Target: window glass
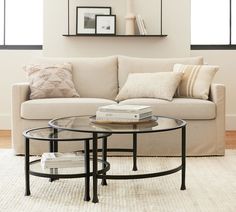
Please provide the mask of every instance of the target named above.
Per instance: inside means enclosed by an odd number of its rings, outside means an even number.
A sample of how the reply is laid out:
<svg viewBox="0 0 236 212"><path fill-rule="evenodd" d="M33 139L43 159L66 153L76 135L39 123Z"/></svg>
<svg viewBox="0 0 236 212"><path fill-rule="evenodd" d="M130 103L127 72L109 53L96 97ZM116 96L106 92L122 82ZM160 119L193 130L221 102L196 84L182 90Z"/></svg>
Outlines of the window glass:
<svg viewBox="0 0 236 212"><path fill-rule="evenodd" d="M232 22L231 24L232 28L231 26L232 34L232 39L231 37L232 41L232 45L233 43L235 46L236 42L236 0L232 0L232 7L231 5L232 11Z"/></svg>
<svg viewBox="0 0 236 212"><path fill-rule="evenodd" d="M0 45L3 45L4 28L4 0L0 0Z"/></svg>
<svg viewBox="0 0 236 212"><path fill-rule="evenodd" d="M42 29L43 29L43 0L7 0L6 3L6 45L42 45L43 37Z"/></svg>
<svg viewBox="0 0 236 212"><path fill-rule="evenodd" d="M229 0L192 0L191 3L191 44L196 45L206 44L211 45L229 44Z"/></svg>

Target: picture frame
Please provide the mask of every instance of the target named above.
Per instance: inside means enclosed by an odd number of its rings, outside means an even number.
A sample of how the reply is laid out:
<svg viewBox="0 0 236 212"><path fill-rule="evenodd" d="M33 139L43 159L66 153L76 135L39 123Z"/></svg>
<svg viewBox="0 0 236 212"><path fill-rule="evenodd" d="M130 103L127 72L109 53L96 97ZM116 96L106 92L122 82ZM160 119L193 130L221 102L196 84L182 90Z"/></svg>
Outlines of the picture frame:
<svg viewBox="0 0 236 212"><path fill-rule="evenodd" d="M76 34L89 34L87 35L95 34L96 22L96 15L111 15L111 7L93 7L83 6L80 6L76 7Z"/></svg>
<svg viewBox="0 0 236 212"><path fill-rule="evenodd" d="M95 34L104 35L115 35L116 33L116 15L96 15L95 20Z"/></svg>

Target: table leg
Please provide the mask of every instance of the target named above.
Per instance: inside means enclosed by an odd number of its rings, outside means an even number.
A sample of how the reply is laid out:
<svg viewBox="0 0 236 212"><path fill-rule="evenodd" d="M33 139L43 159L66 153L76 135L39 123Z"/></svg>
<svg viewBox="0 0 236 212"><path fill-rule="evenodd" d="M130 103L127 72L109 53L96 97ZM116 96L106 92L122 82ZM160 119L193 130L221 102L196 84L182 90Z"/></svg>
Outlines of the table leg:
<svg viewBox="0 0 236 212"><path fill-rule="evenodd" d="M89 140L85 140L84 143L84 151L85 151L84 155L85 165L84 163L85 167L85 171L86 175L85 180L85 190L84 201L88 201L90 200L90 196L89 192L90 188L90 164L89 147Z"/></svg>
<svg viewBox="0 0 236 212"><path fill-rule="evenodd" d="M53 152L58 152L58 142L59 141L55 140L54 140L53 144L54 142ZM54 130L54 134L53 132L54 135L54 138L57 139L58 137L58 129L54 129L56 128L52 129ZM55 168L54 170L54 174L56 174L57 176L58 172L58 168ZM57 180L59 180L59 178L54 179Z"/></svg>
<svg viewBox="0 0 236 212"><path fill-rule="evenodd" d="M58 141L54 140L53 145L54 145L53 150L54 152L58 152ZM54 138L57 139L58 137L58 129L55 129L54 127L53 132Z"/></svg>
<svg viewBox="0 0 236 212"><path fill-rule="evenodd" d="M29 196L31 194L30 189L30 183L29 168L30 164L29 163L29 139L27 138L25 138L25 196Z"/></svg>
<svg viewBox="0 0 236 212"><path fill-rule="evenodd" d="M51 140L49 145L50 151L51 152L58 152L58 142L54 140ZM50 173L53 174L58 174L58 169L56 168L50 168ZM57 129L53 129L53 138L58 138L58 131ZM52 182L59 179L60 178L51 178L50 177L49 182Z"/></svg>
<svg viewBox="0 0 236 212"><path fill-rule="evenodd" d="M54 144L52 140L50 140L49 143L49 150L50 152L54 152L53 148Z"/></svg>
<svg viewBox="0 0 236 212"><path fill-rule="evenodd" d="M185 182L186 166L186 128L185 125L182 129L182 173L181 173L182 175L181 190L185 190L186 189Z"/></svg>
<svg viewBox="0 0 236 212"><path fill-rule="evenodd" d="M107 137L105 137L104 139L103 137L102 148L102 160L106 162L107 160ZM101 184L103 185L107 185L107 183L106 179L103 178ZM102 166L103 170L106 166L105 163L103 163ZM106 174L107 173L102 174L105 176Z"/></svg>
<svg viewBox="0 0 236 212"><path fill-rule="evenodd" d="M54 141L50 140L49 143L49 150L51 153L54 152ZM50 174L53 174L54 173L53 168L50 168ZM55 179L51 178L50 177L49 182L53 182L54 180Z"/></svg>
<svg viewBox="0 0 236 212"><path fill-rule="evenodd" d="M137 171L137 133L133 133L133 171Z"/></svg>
<svg viewBox="0 0 236 212"><path fill-rule="evenodd" d="M54 141L53 143L54 145L54 149L53 147L54 151L52 152L58 152L58 141Z"/></svg>
<svg viewBox="0 0 236 212"><path fill-rule="evenodd" d="M98 201L97 188L97 179L98 181L97 176L97 133L93 133L93 198L92 202L95 203L99 202Z"/></svg>

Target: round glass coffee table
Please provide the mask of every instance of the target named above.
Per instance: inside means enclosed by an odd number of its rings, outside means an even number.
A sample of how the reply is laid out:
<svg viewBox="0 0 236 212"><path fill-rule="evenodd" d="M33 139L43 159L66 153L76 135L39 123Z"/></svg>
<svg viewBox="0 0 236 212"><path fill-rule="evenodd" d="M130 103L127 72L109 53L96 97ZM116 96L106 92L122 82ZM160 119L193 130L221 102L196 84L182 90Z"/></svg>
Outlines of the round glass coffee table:
<svg viewBox="0 0 236 212"><path fill-rule="evenodd" d="M89 180L90 176L93 174L90 170L90 162L89 151L90 153L89 141L93 139L93 133L86 133L74 132L66 130L59 130L49 127L44 127L40 128L35 128L27 130L22 133L25 138L25 195L28 196L31 194L30 189L30 180L29 176L32 175L36 176L41 177L49 178L51 182L58 179L63 178L85 178L85 189L84 200L89 202L90 198L89 189L90 185ZM57 144L61 142L84 141L84 150L80 150L84 153L84 166L73 167L69 168L51 168L43 169L41 166L41 160L30 161L30 150L30 141L33 142L41 141L45 141L49 143L49 152L58 152L59 144ZM106 173L110 169L110 165L107 161L99 160L99 164L102 164L98 172L101 174ZM104 133L99 133L97 136L98 139L102 139L106 140L110 134Z"/></svg>
<svg viewBox="0 0 236 212"><path fill-rule="evenodd" d="M50 126L56 129L60 129L78 132L85 132L93 134L93 150L92 148L93 156L93 202L98 203L97 186L98 179L103 179L102 184L106 186L106 179L122 180L123 179L138 179L156 177L167 175L177 172L181 170L181 190L186 190L185 183L186 157L186 121L169 117L157 116L153 116L151 121L142 123L130 123L126 124L122 123L96 123L96 118L93 116L75 116L73 117L68 117L51 120L49 123ZM107 162L107 151L133 152L133 171L137 170L137 134L165 132L171 131L175 130L182 130L181 143L181 165L175 168L168 170L159 172L143 174L125 175L117 175L99 174L97 166L98 160L98 145L97 147L98 135L99 133L120 134L133 134L133 149L107 149L107 140L103 140L103 160Z"/></svg>

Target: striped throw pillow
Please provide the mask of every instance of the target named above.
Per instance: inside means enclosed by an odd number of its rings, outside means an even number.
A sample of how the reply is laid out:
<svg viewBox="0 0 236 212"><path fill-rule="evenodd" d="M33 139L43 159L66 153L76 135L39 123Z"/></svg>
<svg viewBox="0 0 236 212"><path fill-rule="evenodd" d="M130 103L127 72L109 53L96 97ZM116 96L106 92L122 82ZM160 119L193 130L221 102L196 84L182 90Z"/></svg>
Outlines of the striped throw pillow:
<svg viewBox="0 0 236 212"><path fill-rule="evenodd" d="M183 73L183 76L181 81L176 91L175 96L176 97L182 97L195 98L207 100L208 98L210 86L214 76L218 70L218 66L200 65L188 65L176 64L175 63L173 72L179 72Z"/></svg>

